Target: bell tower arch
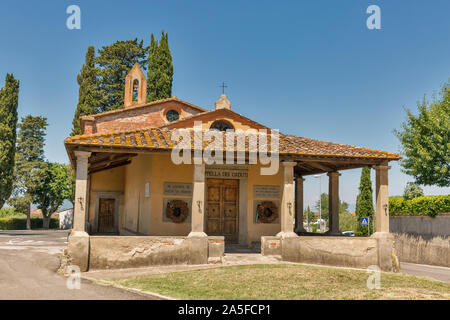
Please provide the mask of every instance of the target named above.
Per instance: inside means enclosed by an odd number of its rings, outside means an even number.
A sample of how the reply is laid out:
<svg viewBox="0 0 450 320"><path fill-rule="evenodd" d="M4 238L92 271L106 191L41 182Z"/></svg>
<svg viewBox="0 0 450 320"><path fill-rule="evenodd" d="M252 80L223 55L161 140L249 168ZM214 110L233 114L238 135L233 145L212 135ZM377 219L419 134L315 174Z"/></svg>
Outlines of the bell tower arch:
<svg viewBox="0 0 450 320"><path fill-rule="evenodd" d="M147 87L146 78L140 67L138 63L135 63L131 70L127 75L125 79L125 87L124 104L124 108L139 104L144 104L146 101L147 91Z"/></svg>

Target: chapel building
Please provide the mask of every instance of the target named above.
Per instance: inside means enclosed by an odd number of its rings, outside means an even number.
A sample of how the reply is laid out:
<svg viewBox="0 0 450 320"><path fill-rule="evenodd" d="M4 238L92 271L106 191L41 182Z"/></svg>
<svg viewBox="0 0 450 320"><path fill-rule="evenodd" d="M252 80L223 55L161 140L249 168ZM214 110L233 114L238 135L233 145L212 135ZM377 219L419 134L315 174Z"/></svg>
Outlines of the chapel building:
<svg viewBox="0 0 450 320"><path fill-rule="evenodd" d="M109 236L114 239L140 236L141 242L150 239L175 239L174 246L189 238L243 245L248 246L260 243L263 236L271 236L283 239L307 234L303 226L303 182L305 176L326 173L329 177L329 229L327 235L339 236L339 171L370 166L376 170L376 231L383 233L389 233L388 194L388 162L400 159L399 154L310 139L279 132L276 147L273 143L275 131L232 110L231 104L223 93L211 111L174 97L146 103L146 78L137 63L126 77L123 109L80 117L82 135L70 137L65 140L65 146L72 165L76 171L76 186L73 231L71 235L74 255L78 252L85 265L89 263L81 252L90 252L91 262L95 260L92 256L96 241ZM261 137L254 141L247 135L241 144L226 145L226 132L268 132L266 143ZM223 163L212 163L205 158L194 159L197 152L204 152L220 140L223 144ZM181 138L193 138L188 148L191 163L174 163L173 152ZM269 174L261 174L274 164L267 161L269 156L276 156L276 171ZM266 158L255 157L254 150L266 150ZM212 130L221 134L220 138L211 139L207 132ZM87 250L85 240L75 240L88 238ZM217 149L211 156L217 155Z"/></svg>

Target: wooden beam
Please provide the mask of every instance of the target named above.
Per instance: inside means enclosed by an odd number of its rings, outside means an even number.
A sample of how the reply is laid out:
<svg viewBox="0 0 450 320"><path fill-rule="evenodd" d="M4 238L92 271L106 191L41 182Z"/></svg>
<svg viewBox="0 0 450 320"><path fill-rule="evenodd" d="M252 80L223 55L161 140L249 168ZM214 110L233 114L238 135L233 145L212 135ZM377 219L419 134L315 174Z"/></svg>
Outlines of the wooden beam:
<svg viewBox="0 0 450 320"><path fill-rule="evenodd" d="M107 157L102 157L101 160L95 161L90 162L90 168L105 165L111 164L111 163L119 161L131 159L129 158L133 157L137 155L129 154L124 155L118 154L116 155L110 155Z"/></svg>
<svg viewBox="0 0 450 320"><path fill-rule="evenodd" d="M354 157L355 158L335 157L322 157L312 156L308 157L300 155L280 155L280 160L289 160L308 163L309 162L324 162L335 165L342 164L363 163L367 165L374 164L374 165L382 163L387 159L362 158Z"/></svg>
<svg viewBox="0 0 450 320"><path fill-rule="evenodd" d="M90 169L89 172L89 174L91 174L115 168L127 165L131 163L131 162L129 159L128 161L124 161L113 164L115 165L106 166L108 167L97 168L93 170Z"/></svg>
<svg viewBox="0 0 450 320"><path fill-rule="evenodd" d="M319 169L325 171L323 172L328 172L333 171L337 168L333 167L327 166L320 163L314 162L308 162L308 165L314 168L315 169Z"/></svg>
<svg viewBox="0 0 450 320"><path fill-rule="evenodd" d="M339 171L355 169L366 167L368 166L371 167L371 165L363 164L354 164L352 165L346 166L342 166L338 167L334 170L332 171ZM296 174L304 176L311 175L319 174L325 172L322 170L317 169L315 170L298 170L297 169Z"/></svg>

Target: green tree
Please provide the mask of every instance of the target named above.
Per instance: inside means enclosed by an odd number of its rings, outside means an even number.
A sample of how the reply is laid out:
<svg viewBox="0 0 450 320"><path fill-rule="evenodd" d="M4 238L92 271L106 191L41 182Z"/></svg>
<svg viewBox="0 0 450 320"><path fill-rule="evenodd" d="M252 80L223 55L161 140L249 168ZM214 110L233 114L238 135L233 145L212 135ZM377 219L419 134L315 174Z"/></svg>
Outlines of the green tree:
<svg viewBox="0 0 450 320"><path fill-rule="evenodd" d="M44 160L44 150L47 122L46 117L27 115L21 119L21 123L18 124L19 131L18 133L15 160L15 173L13 197L8 200L8 203L13 206L19 211L27 215L27 229L31 229L30 216L30 212L32 200L32 192L38 188L42 182L42 178L46 167Z"/></svg>
<svg viewBox="0 0 450 320"><path fill-rule="evenodd" d="M98 79L98 88L99 104L96 112L101 112L119 109L123 108L124 101L125 79L126 75L131 69L135 63L139 63L141 67L145 70L147 65L146 54L147 56L147 48L143 46L143 41L135 40L118 41L108 46L104 46L98 50L98 55L95 59L97 65Z"/></svg>
<svg viewBox="0 0 450 320"><path fill-rule="evenodd" d="M147 86L147 101L152 101L169 98L172 96L173 70L173 66L172 57L168 41L168 34L163 31L159 43L155 39L153 34L151 34L151 39L149 48L148 61Z"/></svg>
<svg viewBox="0 0 450 320"><path fill-rule="evenodd" d="M422 188L418 185L412 182L408 182L405 187L403 197L408 200L418 197L420 197L424 195Z"/></svg>
<svg viewBox="0 0 450 320"><path fill-rule="evenodd" d="M339 213L348 213L349 204L347 202L339 200Z"/></svg>
<svg viewBox="0 0 450 320"><path fill-rule="evenodd" d="M15 163L16 141L16 129L18 118L18 104L19 86L20 82L14 78L13 74L7 74L6 77L5 86L0 91L0 209L2 208L5 202L10 196L13 190L14 168Z"/></svg>
<svg viewBox="0 0 450 320"><path fill-rule="evenodd" d="M71 184L72 182L67 169L67 165L56 163L52 163L46 162L46 168L42 177L43 181L36 190L33 190L33 203L38 204L38 208L42 210L43 218L43 227L47 229L49 228L50 219L52 214L61 206L66 199L70 199L71 195Z"/></svg>
<svg viewBox="0 0 450 320"><path fill-rule="evenodd" d="M69 188L70 186L69 196L67 200L69 200L72 204L73 209L75 206L75 196L76 178L75 173L71 165L70 164L66 166L67 173L71 183L70 182Z"/></svg>
<svg viewBox="0 0 450 320"><path fill-rule="evenodd" d="M358 225L358 221L356 215L354 217L351 213L343 211L339 213L339 228L341 232L348 231L352 231L356 233L357 231Z"/></svg>
<svg viewBox="0 0 450 320"><path fill-rule="evenodd" d="M368 167L363 167L360 180L359 193L356 200L356 215L358 223L358 227L357 230L360 235L367 235L368 230L368 226L361 226L359 222L361 217L370 217L370 222L372 222L374 209L373 204L373 197L371 177L371 169Z"/></svg>
<svg viewBox="0 0 450 320"><path fill-rule="evenodd" d="M304 210L303 218L304 222L309 222L310 224L315 221L316 218L315 217L313 212L311 210L309 205L305 211Z"/></svg>
<svg viewBox="0 0 450 320"><path fill-rule="evenodd" d="M416 182L421 185L436 185L442 187L450 186L450 86L447 82L443 87L439 97L430 103L424 98L422 102L418 104L419 116L413 115L410 110L406 109L407 115L407 121L402 124L401 130L395 130L394 132L402 144L402 153L405 157L400 161L404 172L414 177Z"/></svg>
<svg viewBox="0 0 450 320"><path fill-rule="evenodd" d="M327 193L322 193L321 196L321 202L317 201L315 205L317 212L321 212L321 218L325 220L328 220L329 214L329 197Z"/></svg>
<svg viewBox="0 0 450 320"><path fill-rule="evenodd" d="M150 45L148 49L148 60L147 83L147 102L156 101L158 96L157 83L159 68L158 63L158 59L159 47L158 43L155 39L152 32L150 41Z"/></svg>
<svg viewBox="0 0 450 320"><path fill-rule="evenodd" d="M97 86L97 73L98 71L95 65L95 50L93 46L89 46L85 58L85 63L82 67L80 72L77 76L77 81L79 85L79 91L78 102L73 121L73 127L71 135L73 136L82 134L79 120L81 116L96 114L99 98Z"/></svg>

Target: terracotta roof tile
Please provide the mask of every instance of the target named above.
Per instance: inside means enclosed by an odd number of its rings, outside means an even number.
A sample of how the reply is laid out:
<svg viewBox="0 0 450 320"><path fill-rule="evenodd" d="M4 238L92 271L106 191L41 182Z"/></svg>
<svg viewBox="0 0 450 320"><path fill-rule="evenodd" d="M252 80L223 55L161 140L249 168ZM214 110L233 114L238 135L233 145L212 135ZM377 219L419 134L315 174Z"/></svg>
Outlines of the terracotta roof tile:
<svg viewBox="0 0 450 320"><path fill-rule="evenodd" d="M214 137L209 140L204 137L201 140L199 131L195 133L192 129L188 130L176 131L175 129L159 128L149 128L145 129L98 134L84 135L70 137L65 140L65 145L70 146L77 145L122 148L161 149L170 150L174 148L181 139L179 132L182 135L189 134L193 142L191 147L194 149L195 145L201 143L203 149L212 147L220 143ZM398 154L364 148L341 144L309 139L292 135L279 134L279 155L295 155L320 156L334 158L338 157L365 158L396 160L400 159ZM246 136L244 145L240 149L237 137L232 149L235 151L244 151L248 152L252 145ZM226 135L221 133L223 150L226 150ZM270 144L270 135L268 135L267 150L271 153Z"/></svg>

